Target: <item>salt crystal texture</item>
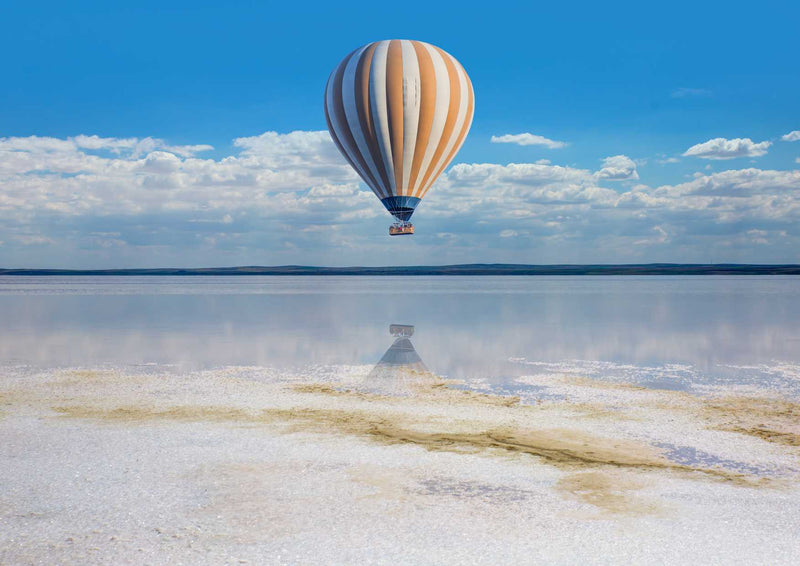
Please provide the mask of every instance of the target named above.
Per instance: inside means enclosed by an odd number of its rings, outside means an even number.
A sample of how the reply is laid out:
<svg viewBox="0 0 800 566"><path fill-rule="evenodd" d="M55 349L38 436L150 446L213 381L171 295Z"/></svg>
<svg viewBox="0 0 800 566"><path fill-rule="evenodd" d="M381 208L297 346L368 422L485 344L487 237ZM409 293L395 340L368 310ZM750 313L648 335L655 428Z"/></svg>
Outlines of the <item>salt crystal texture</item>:
<svg viewBox="0 0 800 566"><path fill-rule="evenodd" d="M293 373L253 367L182 373L165 368L78 368L42 371L4 367L0 381L0 531L2 564L218 564L242 561L261 564L477 564L498 563L601 564L800 564L800 497L797 405L772 393L700 397L683 391L657 390L583 377L574 371L541 372L519 379L519 397L495 394L486 383L477 391L438 379L417 368L413 379L391 367L317 366Z"/></svg>

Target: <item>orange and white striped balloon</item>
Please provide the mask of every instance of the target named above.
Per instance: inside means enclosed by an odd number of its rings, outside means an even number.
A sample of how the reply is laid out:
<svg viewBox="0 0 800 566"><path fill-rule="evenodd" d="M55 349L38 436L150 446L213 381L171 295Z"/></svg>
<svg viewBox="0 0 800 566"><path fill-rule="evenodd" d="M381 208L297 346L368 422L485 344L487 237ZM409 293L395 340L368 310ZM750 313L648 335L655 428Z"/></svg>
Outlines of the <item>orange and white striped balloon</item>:
<svg viewBox="0 0 800 566"><path fill-rule="evenodd" d="M325 114L330 134L341 153L392 214L402 221L407 221L422 198L451 161L464 142L473 118L474 94L469 77L456 59L441 49L424 42L409 40L387 40L368 44L357 49L344 58L330 76L325 93Z"/></svg>

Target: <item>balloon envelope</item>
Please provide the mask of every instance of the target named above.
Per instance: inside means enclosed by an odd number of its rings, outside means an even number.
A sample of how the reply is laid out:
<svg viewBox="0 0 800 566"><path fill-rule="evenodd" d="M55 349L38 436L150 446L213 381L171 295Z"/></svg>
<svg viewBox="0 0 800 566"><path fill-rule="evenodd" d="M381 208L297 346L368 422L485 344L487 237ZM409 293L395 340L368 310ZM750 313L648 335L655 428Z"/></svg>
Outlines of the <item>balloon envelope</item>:
<svg viewBox="0 0 800 566"><path fill-rule="evenodd" d="M423 42L410 40L386 40L362 46L346 56L331 74L326 87L325 100L325 113L329 131L340 152L391 213L400 221L406 222L438 176L444 171L462 145L472 122L474 103L474 95L470 79L458 61L440 48Z"/></svg>

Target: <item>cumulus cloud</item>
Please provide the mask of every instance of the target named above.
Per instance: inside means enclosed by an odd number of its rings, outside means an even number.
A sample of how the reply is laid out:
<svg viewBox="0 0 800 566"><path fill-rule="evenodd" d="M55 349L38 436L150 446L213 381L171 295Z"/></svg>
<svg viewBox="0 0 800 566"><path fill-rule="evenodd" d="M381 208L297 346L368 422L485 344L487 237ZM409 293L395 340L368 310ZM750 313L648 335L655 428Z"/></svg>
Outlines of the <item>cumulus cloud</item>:
<svg viewBox="0 0 800 566"><path fill-rule="evenodd" d="M644 245L648 246L651 245L669 243L669 235L667 231L661 226L654 226L653 231L656 235L649 238L645 238L634 241L632 245L640 246Z"/></svg>
<svg viewBox="0 0 800 566"><path fill-rule="evenodd" d="M782 141L786 141L791 142L800 141L800 130L796 130L783 135L781 138Z"/></svg>
<svg viewBox="0 0 800 566"><path fill-rule="evenodd" d="M341 167L343 159L331 140L330 135L327 131L294 131L287 134L281 134L269 131L257 136L236 138L233 145L241 149L241 155L258 159L263 164L267 164L273 167L286 167L301 166L309 164L311 160L318 161L321 166L328 166Z"/></svg>
<svg viewBox="0 0 800 566"><path fill-rule="evenodd" d="M518 134L507 134L500 136L491 136L491 143L505 143L514 144L522 146L537 145L545 146L550 149L556 149L565 147L569 144L565 142L552 140L542 136L529 133L522 133Z"/></svg>
<svg viewBox="0 0 800 566"><path fill-rule="evenodd" d="M293 224L335 225L360 214L367 218L379 215L381 209L372 207L372 194L358 184L358 178L337 153L327 132L295 132L288 134L271 133L235 141L240 152L218 159L200 159L192 154L204 145L172 146L154 138L122 139L79 136L64 139L36 137L0 139L0 240L33 246L44 242L29 235L32 229L45 225L54 244L51 262L62 261L66 248L82 254L126 241L131 249L174 250L180 262L181 251L204 242L215 247L236 246L243 250L284 244ZM5 254L0 259L0 265L29 260L30 254L15 254L4 245ZM120 233L110 241L90 234L97 231Z"/></svg>
<svg viewBox="0 0 800 566"><path fill-rule="evenodd" d="M0 138L0 152L21 152L35 154L60 154L81 152L86 150L100 152L108 152L114 155L136 158L156 150L164 150L185 157L189 157L201 152L212 150L213 146L205 144L191 145L169 145L163 140L151 137L141 138L106 138L95 135L79 135L65 139L37 136Z"/></svg>
<svg viewBox="0 0 800 566"><path fill-rule="evenodd" d="M772 142L768 141L757 143L753 142L750 138L737 138L731 139L719 138L715 138L691 147L682 155L706 159L723 160L745 157L757 157L765 155Z"/></svg>
<svg viewBox="0 0 800 566"><path fill-rule="evenodd" d="M326 132L294 132L287 135L268 132L261 136L236 139L234 144L242 149L239 154L216 160L194 158L193 153L210 145L172 146L154 138L136 139L99 138L95 136L79 136L65 139L32 137L0 139L0 175L5 187L0 196L0 211L13 205L16 209L34 211L56 207L61 213L82 214L140 213L168 208L184 210L219 207L229 209L266 205L264 193L309 190L317 186L346 185L351 193L355 189L358 178L336 152ZM93 150L108 150L109 154L97 155Z"/></svg>
<svg viewBox="0 0 800 566"><path fill-rule="evenodd" d="M639 178L636 168L636 163L631 159L624 155L609 156L603 160L603 166L596 174L597 178L611 181L634 180Z"/></svg>
<svg viewBox="0 0 800 566"><path fill-rule="evenodd" d="M326 132L269 133L236 139L234 153L215 159L203 159L162 142L83 136L65 138L0 138L0 265L86 266L189 265L276 263L352 264L469 262L478 260L532 262L659 260L705 261L708 248L736 244L733 251L754 250L753 261L800 259L800 171L775 171L752 168L697 174L688 182L654 187L633 183L624 190L604 186L614 181L639 179L634 161L623 155L607 157L599 171L541 163L459 163L442 176L420 206L412 247L384 236L390 216L340 156Z"/></svg>
<svg viewBox="0 0 800 566"><path fill-rule="evenodd" d="M792 247L800 244L800 171L775 171L752 168L697 175L689 182L655 187L638 185L621 192L600 186L605 180L587 170L530 164L461 164L454 166L428 198L429 206L424 213L452 231L451 223L463 223L471 233L499 235L504 242L518 241L537 250L535 257L552 261L592 261L601 256L606 261L643 260L708 261L708 250L715 249L716 257L730 257L738 261L766 261L764 248L751 249L752 239L745 237L748 230L759 229L769 232L773 245L769 250L773 261L800 260L800 254ZM481 244L468 234L460 236L474 246ZM511 238L512 232L529 236L524 239ZM740 242L740 247L730 247L733 241Z"/></svg>

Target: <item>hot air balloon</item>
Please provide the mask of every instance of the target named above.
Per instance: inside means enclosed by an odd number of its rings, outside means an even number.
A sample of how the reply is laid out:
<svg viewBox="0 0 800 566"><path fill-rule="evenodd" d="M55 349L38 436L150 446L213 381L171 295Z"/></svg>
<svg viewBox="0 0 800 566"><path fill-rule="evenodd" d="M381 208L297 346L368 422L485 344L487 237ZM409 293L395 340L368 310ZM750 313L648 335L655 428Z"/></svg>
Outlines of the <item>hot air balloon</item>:
<svg viewBox="0 0 800 566"><path fill-rule="evenodd" d="M414 234L413 226L409 221L417 206L437 178L452 160L464 141L473 119L474 95L470 79L458 61L443 50L427 43L410 40L387 40L368 44L355 50L345 57L331 74L326 87L324 107L328 128L335 144L345 158L396 219L389 231L390 235Z"/></svg>

